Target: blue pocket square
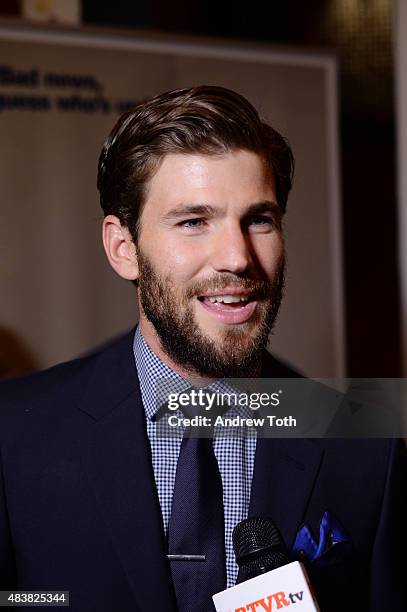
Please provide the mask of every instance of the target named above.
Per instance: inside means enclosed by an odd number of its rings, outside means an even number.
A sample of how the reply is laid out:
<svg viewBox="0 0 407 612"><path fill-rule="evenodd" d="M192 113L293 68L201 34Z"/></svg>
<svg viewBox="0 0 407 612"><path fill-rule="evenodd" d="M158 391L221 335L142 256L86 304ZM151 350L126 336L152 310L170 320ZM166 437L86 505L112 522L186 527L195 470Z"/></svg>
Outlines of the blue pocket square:
<svg viewBox="0 0 407 612"><path fill-rule="evenodd" d="M341 560L348 555L352 548L351 542L346 532L336 519L332 516L330 512L326 511L321 519L319 533L319 541L316 542L308 526L304 525L298 532L293 547L293 552L301 560L305 558L314 565L322 567L328 566Z"/></svg>

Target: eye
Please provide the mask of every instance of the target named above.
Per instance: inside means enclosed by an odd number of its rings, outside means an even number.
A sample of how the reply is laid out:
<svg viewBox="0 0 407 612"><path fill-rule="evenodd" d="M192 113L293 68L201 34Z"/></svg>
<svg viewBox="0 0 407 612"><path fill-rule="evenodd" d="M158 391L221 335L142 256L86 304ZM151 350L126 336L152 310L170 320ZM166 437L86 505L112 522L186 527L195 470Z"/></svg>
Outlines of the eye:
<svg viewBox="0 0 407 612"><path fill-rule="evenodd" d="M274 228L276 225L275 219L270 216L266 215L262 215L258 214L260 215L255 215L251 216L248 220L248 225L251 226L267 229Z"/></svg>
<svg viewBox="0 0 407 612"><path fill-rule="evenodd" d="M193 229L202 227L204 224L204 220L201 218L191 218L193 219L188 219L183 221L178 224L178 226L189 229Z"/></svg>
<svg viewBox="0 0 407 612"><path fill-rule="evenodd" d="M272 219L268 217L261 215L257 215L251 218L251 222L257 224L271 223L272 221Z"/></svg>

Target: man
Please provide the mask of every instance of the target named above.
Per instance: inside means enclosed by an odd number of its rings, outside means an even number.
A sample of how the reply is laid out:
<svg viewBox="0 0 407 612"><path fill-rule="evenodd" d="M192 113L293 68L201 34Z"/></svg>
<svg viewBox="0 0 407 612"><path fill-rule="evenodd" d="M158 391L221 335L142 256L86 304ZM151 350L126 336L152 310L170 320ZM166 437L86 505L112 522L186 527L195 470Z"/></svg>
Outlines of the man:
<svg viewBox="0 0 407 612"><path fill-rule="evenodd" d="M187 612L212 610L211 595L236 582L237 572L231 544L232 527L248 516L272 517L291 551L306 528L309 540L321 533L329 542L322 554L315 554L309 568L322 610L404 610L404 584L395 554L405 541L401 489L406 470L402 447L395 441L271 440L247 436L203 438L159 436L158 427L166 406L157 397L160 379L170 380L175 388L215 386L228 377L289 377L295 375L264 350L280 304L284 273L284 242L281 224L291 186L293 158L285 139L260 120L254 108L240 95L219 87L202 87L172 91L148 100L122 116L107 139L100 157L98 183L104 215L103 241L108 260L117 273L137 286L140 323L130 334L96 354L2 386L0 418L0 589L70 590L72 610L84 612L158 610ZM323 527L328 510L339 533L346 533L346 548L336 548L332 529Z"/></svg>

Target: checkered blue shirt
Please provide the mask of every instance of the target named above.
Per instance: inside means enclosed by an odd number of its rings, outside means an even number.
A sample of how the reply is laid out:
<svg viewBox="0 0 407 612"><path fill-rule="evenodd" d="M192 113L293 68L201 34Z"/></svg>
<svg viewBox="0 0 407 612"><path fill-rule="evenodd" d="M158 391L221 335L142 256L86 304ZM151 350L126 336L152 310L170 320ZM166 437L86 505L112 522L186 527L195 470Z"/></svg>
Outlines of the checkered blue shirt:
<svg viewBox="0 0 407 612"><path fill-rule="evenodd" d="M158 408L167 397L157 398L162 379L171 380L171 391L181 392L190 388L190 384L160 360L145 341L138 326L135 333L133 346L135 360L139 378L142 400L146 416L147 432L151 448L153 468L162 514L165 534L168 530L177 463L182 440L181 436L165 437L157 436L157 424L154 418ZM232 542L232 532L235 525L247 517L248 513L256 447L256 436L254 431L249 432L242 430L231 436L215 436L213 442L214 451L223 483L223 496L225 527L225 542L227 573L227 588L233 586L236 581L238 569L235 559ZM220 392L229 392L230 388L224 380L210 386L210 389Z"/></svg>

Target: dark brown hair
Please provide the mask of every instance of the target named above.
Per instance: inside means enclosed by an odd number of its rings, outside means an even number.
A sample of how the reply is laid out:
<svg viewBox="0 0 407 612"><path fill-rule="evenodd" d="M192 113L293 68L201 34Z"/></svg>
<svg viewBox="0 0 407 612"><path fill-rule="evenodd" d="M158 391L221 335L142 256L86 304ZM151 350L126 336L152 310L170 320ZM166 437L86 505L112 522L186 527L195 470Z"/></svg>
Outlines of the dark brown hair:
<svg viewBox="0 0 407 612"><path fill-rule="evenodd" d="M105 215L112 214L117 216L122 224L128 228L135 241L138 233L138 223L145 200L146 188L164 155L172 153L192 153L214 155L240 149L251 151L260 154L274 174L277 200L281 210L285 212L289 192L292 185L294 162L292 151L286 140L274 129L262 121L254 107L242 96L231 90L216 86L198 86L190 88L173 90L148 99L125 113L120 117L104 144L99 160L97 185L100 193L100 202Z"/></svg>

